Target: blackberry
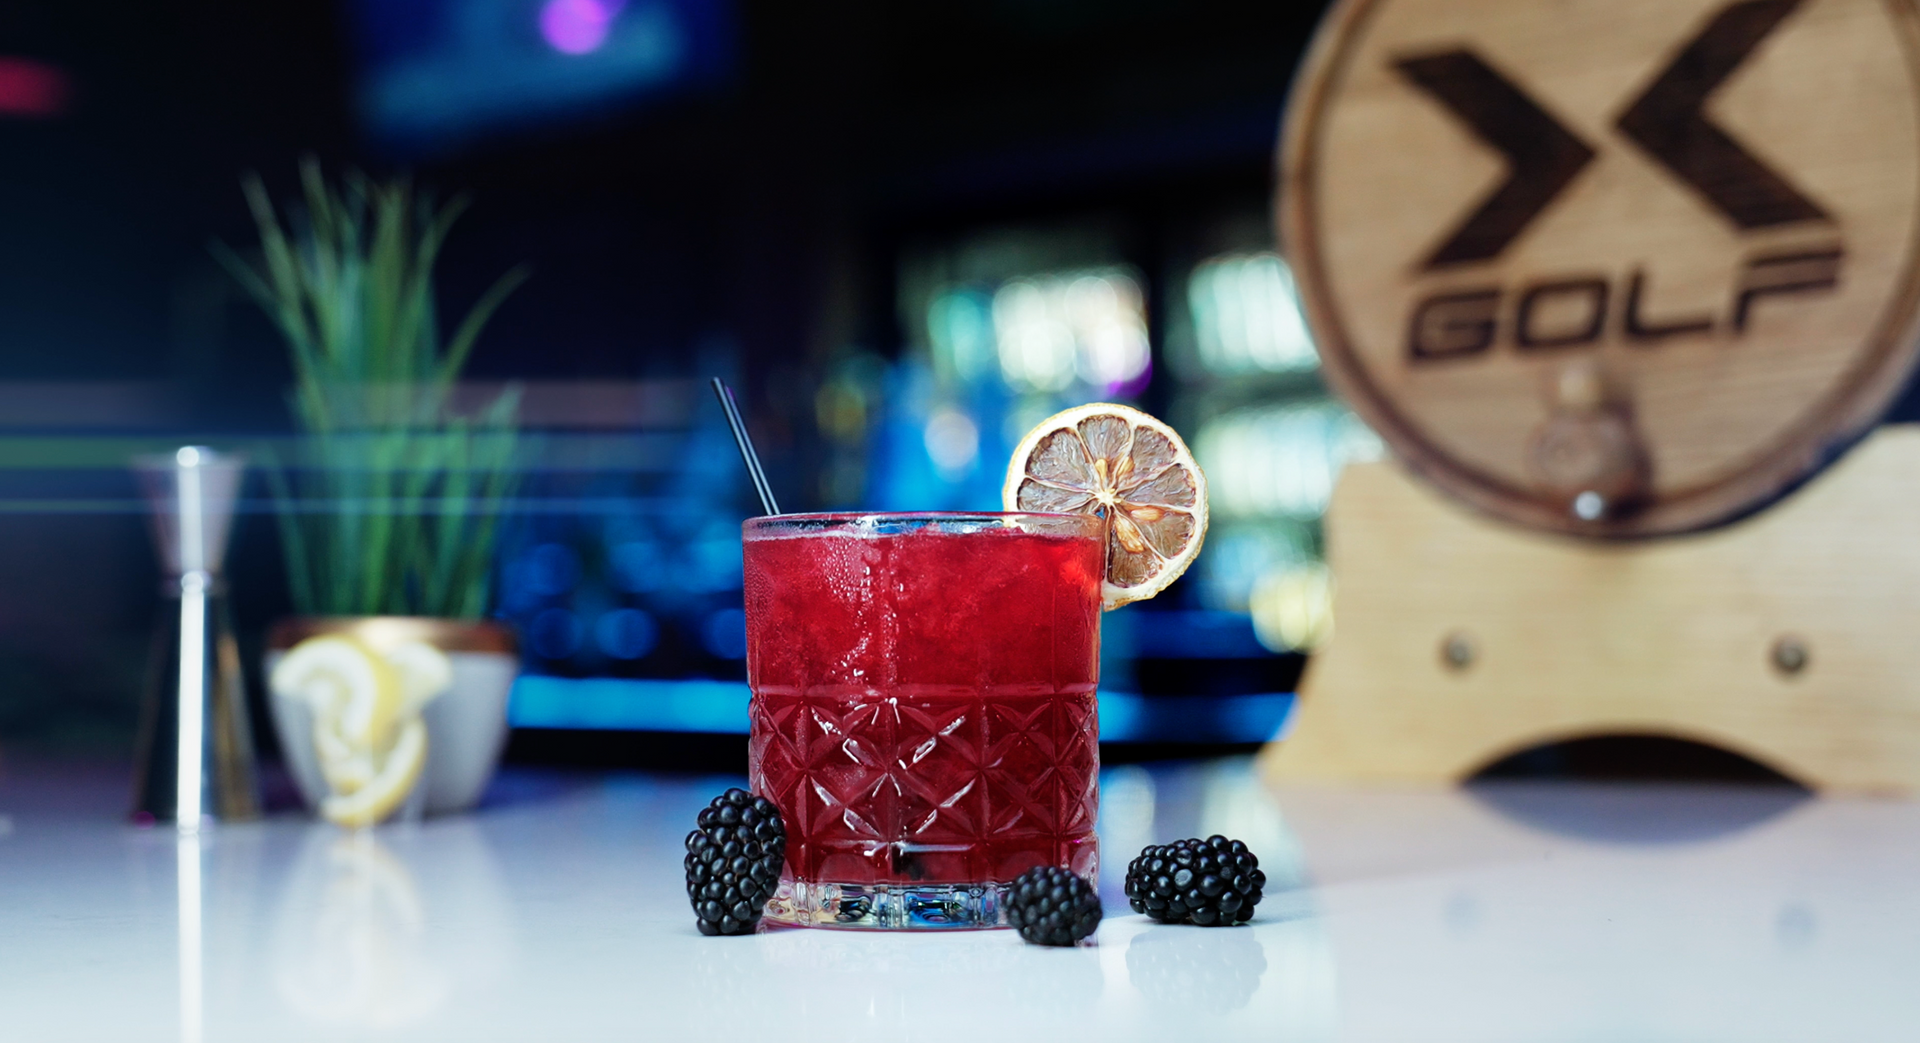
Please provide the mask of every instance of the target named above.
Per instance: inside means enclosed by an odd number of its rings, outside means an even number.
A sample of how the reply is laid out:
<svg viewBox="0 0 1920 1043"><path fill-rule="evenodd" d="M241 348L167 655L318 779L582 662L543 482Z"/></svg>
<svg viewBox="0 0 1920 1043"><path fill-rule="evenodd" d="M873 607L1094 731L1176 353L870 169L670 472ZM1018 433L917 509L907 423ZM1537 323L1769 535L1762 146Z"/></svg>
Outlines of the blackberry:
<svg viewBox="0 0 1920 1043"><path fill-rule="evenodd" d="M1097 894L1087 881L1061 867L1042 866L1028 870L1015 879L1009 889L1007 920L1028 943L1056 946L1070 946L1093 933L1102 918L1102 908Z"/></svg>
<svg viewBox="0 0 1920 1043"><path fill-rule="evenodd" d="M712 801L698 816L698 827L685 838L687 890L702 935L752 934L776 886L784 863L786 838L782 818L775 804L734 787Z"/></svg>
<svg viewBox="0 0 1920 1043"><path fill-rule="evenodd" d="M1249 921L1262 895L1266 875L1258 868L1258 860L1242 842L1215 835L1205 840L1191 839L1145 848L1128 867L1125 887L1132 909L1163 923L1189 922L1203 926L1229 926Z"/></svg>

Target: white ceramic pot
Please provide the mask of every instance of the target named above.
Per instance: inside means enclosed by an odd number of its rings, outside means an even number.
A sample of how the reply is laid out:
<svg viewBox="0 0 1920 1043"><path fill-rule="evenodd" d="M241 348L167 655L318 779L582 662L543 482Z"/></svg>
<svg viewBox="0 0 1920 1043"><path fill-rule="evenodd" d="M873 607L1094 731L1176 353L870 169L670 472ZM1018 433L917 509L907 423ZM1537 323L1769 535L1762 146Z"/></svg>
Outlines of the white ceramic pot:
<svg viewBox="0 0 1920 1043"><path fill-rule="evenodd" d="M426 705L423 715L428 735L424 806L427 815L470 810L479 800L496 767L507 736L507 700L520 664L513 632L493 622L411 617L372 617L300 618L280 622L269 633L265 662L268 676L284 652L307 638L324 634L351 634L376 650L406 641L423 641L445 652L452 666L452 687ZM281 749L293 781L311 810L328 794L313 741L311 712L302 701L272 693L269 685L268 701Z"/></svg>

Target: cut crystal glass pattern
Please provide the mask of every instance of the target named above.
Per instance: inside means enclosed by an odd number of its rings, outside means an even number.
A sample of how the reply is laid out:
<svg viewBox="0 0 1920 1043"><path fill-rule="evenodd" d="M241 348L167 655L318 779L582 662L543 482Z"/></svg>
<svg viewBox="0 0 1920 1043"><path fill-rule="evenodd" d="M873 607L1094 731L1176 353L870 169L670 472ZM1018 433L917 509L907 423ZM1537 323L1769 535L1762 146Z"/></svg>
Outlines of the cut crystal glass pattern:
<svg viewBox="0 0 1920 1043"><path fill-rule="evenodd" d="M887 696L857 691L758 691L751 706L750 772L754 789L778 803L789 820L788 869L798 880L856 885L1006 882L1036 864L1058 864L1089 874L1095 869L1093 832L1097 813L1097 710L1093 691L919 691L903 685Z"/></svg>

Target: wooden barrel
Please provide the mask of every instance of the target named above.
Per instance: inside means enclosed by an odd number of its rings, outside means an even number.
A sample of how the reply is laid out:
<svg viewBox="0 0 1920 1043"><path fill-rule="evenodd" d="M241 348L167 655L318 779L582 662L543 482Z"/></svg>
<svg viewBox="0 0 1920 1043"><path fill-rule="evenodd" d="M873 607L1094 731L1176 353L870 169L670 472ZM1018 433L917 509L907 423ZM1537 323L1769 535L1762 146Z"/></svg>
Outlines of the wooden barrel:
<svg viewBox="0 0 1920 1043"><path fill-rule="evenodd" d="M1292 94L1283 141L1276 216L1329 381L1415 470L1473 506L1537 528L1602 537L1650 536L1701 528L1755 510L1815 471L1873 423L1905 382L1920 341L1920 17L1912 0L1340 0L1325 20Z"/></svg>

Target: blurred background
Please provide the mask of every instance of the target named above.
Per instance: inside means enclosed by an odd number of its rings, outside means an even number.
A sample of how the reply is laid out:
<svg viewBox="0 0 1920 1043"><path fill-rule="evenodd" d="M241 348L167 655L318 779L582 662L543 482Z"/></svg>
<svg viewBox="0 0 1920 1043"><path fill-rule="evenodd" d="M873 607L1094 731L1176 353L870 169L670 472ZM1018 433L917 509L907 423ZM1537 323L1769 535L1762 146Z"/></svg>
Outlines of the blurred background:
<svg viewBox="0 0 1920 1043"><path fill-rule="evenodd" d="M746 745L739 527L754 501L705 378L732 382L785 509L995 509L1010 447L1037 419L1081 401L1130 401L1174 423L1213 479L1213 528L1198 566L1162 597L1106 617L1103 710L1109 760L1252 747L1280 728L1306 655L1331 632L1319 519L1341 463L1380 454L1377 440L1326 392L1269 222L1273 146L1286 87L1322 4L1239 5L1200 0L989 0L969 5L784 5L726 0L208 0L11 5L0 11L0 756L128 757L159 598L159 573L129 458L191 442L245 450L291 433L287 349L210 247L256 241L240 178L257 171L277 200L294 196L301 157L473 198L446 245L437 288L445 312L460 314L508 267L531 269L479 340L465 377L473 394L520 384L523 482L498 552L491 613L520 631L526 669L513 694L509 760L741 769ZM257 703L260 641L290 605L266 483L248 483L229 564L235 620ZM271 758L273 739L256 707L256 738Z"/></svg>

